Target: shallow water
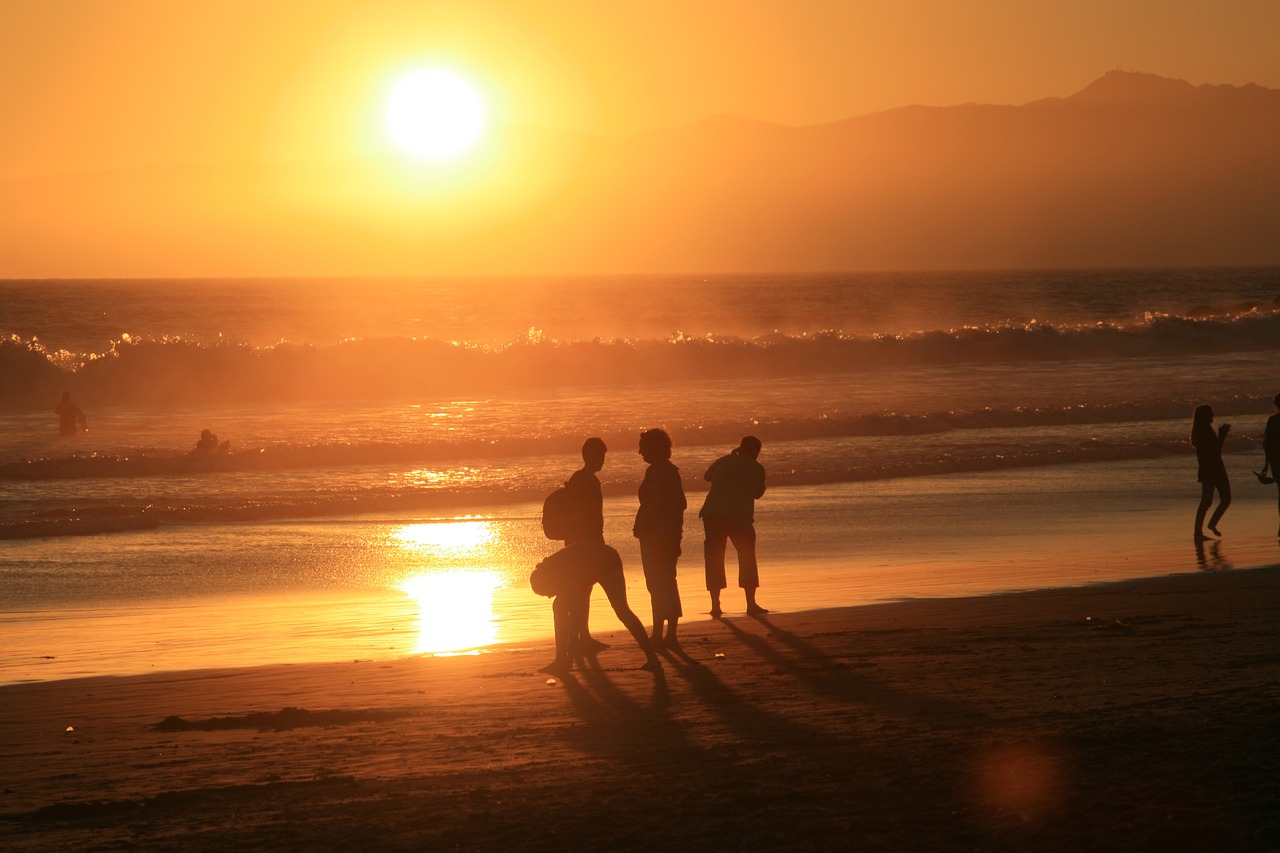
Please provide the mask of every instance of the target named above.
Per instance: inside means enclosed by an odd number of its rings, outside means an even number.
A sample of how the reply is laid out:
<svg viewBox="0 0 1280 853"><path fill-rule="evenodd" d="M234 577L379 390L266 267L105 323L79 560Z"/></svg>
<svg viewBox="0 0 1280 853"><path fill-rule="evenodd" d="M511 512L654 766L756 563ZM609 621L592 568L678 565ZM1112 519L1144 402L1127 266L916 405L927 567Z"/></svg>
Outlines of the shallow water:
<svg viewBox="0 0 1280 853"><path fill-rule="evenodd" d="M547 640L551 626L549 602L527 589L527 572L556 546L540 536L533 505L519 505L458 518L361 517L176 528L101 536L11 542L0 565L0 581L11 596L0 617L5 657L0 663L0 683L178 669L443 654ZM770 490L757 506L763 604L778 611L857 605L903 598L978 595L1010 590L1078 585L1177 572L1242 568L1280 562L1274 491L1236 477L1236 500L1222 525L1226 539L1195 548L1189 533L1198 490L1185 469L1159 459L1123 462ZM606 501L606 536L625 558L630 604L644 622L649 612L635 541L628 535L634 500L620 496ZM686 620L706 618L708 603L701 581L701 537L691 510L679 569ZM600 594L593 597L592 630L612 635L614 663L641 659ZM726 616L743 616L730 558ZM53 590L39 575L53 565L67 579ZM1231 471L1244 468L1249 458L1231 457Z"/></svg>

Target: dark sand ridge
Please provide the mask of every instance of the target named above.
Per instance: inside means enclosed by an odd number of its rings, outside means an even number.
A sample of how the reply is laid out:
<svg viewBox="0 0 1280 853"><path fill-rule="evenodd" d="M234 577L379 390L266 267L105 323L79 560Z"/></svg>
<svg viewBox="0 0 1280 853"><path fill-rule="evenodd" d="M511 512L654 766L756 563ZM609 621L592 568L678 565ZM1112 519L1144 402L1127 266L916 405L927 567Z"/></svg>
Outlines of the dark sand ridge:
<svg viewBox="0 0 1280 853"><path fill-rule="evenodd" d="M547 645L477 656L196 671L0 687L0 845L24 849L833 849L1270 850L1280 846L1280 567L1190 574L1080 588L782 614L683 625L686 655L668 654L663 678L634 669L643 658L621 631L593 668L550 684L535 670L552 656Z"/></svg>

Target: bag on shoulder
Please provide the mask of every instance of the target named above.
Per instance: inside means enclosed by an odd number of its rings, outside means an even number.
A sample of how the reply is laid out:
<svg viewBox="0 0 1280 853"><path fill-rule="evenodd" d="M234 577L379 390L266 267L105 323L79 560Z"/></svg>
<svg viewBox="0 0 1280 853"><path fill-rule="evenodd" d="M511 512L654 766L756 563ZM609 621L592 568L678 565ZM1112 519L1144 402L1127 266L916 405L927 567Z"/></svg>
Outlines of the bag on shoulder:
<svg viewBox="0 0 1280 853"><path fill-rule="evenodd" d="M549 539L562 541L572 538L580 524L580 513L577 497L569 488L562 486L551 493L544 501L541 520L544 535Z"/></svg>
<svg viewBox="0 0 1280 853"><path fill-rule="evenodd" d="M556 597L560 592L560 582L562 573L554 563L550 564L544 561L539 563L530 574L529 580L531 589L538 595L548 597Z"/></svg>

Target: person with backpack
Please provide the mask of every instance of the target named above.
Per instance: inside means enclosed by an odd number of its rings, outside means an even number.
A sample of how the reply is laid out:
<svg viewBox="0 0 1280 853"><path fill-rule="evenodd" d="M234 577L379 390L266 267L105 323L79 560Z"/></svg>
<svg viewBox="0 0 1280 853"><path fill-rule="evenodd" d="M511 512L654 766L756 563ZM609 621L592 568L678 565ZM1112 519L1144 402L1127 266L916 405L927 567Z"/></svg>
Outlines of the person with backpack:
<svg viewBox="0 0 1280 853"><path fill-rule="evenodd" d="M597 473L603 469L607 447L600 437L590 437L583 443L581 450L584 466L574 473L566 483L565 488L573 496L572 503L575 517L567 531L566 546L581 541L604 542L603 529L603 499L601 486ZM572 614L578 625L575 642L576 651L583 654L593 654L607 648L607 644L593 638L589 632L589 592L587 601L578 613Z"/></svg>
<svg viewBox="0 0 1280 853"><path fill-rule="evenodd" d="M553 491L544 501L541 522L546 538L563 541L566 547L582 542L603 543L603 496L597 473L603 468L607 447L601 438L593 437L585 440L581 451L584 464L563 486ZM570 596L560 600L553 612L557 621L557 636L565 647L558 654L558 658L595 654L609 646L589 634L589 610L592 584L587 584L584 597Z"/></svg>

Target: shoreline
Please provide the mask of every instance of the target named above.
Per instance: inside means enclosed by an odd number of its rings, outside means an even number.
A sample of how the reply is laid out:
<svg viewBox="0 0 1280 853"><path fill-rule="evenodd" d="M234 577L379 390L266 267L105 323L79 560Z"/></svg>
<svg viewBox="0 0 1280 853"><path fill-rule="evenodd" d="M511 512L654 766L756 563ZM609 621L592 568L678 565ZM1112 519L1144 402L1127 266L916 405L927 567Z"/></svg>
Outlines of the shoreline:
<svg viewBox="0 0 1280 853"><path fill-rule="evenodd" d="M39 543L13 550L12 610L0 612L0 637L8 653L0 665L0 684L104 674L136 674L217 666L397 658L425 653L524 645L550 638L550 604L527 589L527 570L556 547L542 536L531 509L528 519L487 518L417 523L374 516L307 524L208 527L183 533L143 532L117 539L101 554L96 543ZM1084 465L991 474L940 475L908 492L894 483L776 488L762 502L757 525L765 607L790 613L821 607L1062 587L1134 577L1271 565L1280 557L1274 536L1275 508L1271 493L1243 488L1228 516L1228 538L1196 544L1187 536L1194 504L1184 496L1186 472L1153 460L1104 466ZM632 609L646 621L649 605L631 528L631 499L606 505L606 539L623 554ZM709 607L702 583L700 532L693 522L687 528L679 581L688 618L704 618ZM493 583L440 590L423 583L411 595L403 579L441 572L487 576ZM54 586L84 597L83 602L40 598L47 573L24 567L66 566ZM617 623L602 595L593 596L592 624L611 629ZM729 613L742 601L733 588L725 595ZM353 585L321 588L344 577ZM466 541L474 533L488 538L484 543Z"/></svg>
<svg viewBox="0 0 1280 853"><path fill-rule="evenodd" d="M924 599L681 624L684 654L667 653L661 679L636 669L643 657L621 630L600 634L612 645L592 667L551 683L535 670L552 657L548 642L483 655L202 670L0 686L0 827L26 849L218 849L463 847L648 849L678 845L842 849L850 843L877 849L1272 849L1280 839L1280 732L1273 720L1280 698L1280 565L961 598Z"/></svg>

